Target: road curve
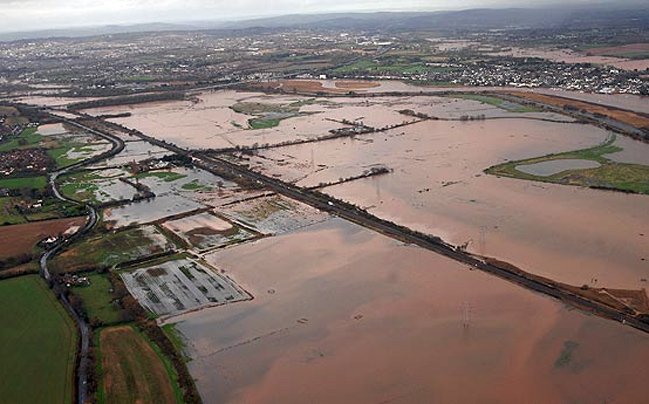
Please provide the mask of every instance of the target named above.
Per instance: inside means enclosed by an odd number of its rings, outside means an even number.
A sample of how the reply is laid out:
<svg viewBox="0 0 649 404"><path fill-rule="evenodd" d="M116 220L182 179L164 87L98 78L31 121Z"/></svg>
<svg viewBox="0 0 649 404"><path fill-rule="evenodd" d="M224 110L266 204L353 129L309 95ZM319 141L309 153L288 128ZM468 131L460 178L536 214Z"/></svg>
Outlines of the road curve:
<svg viewBox="0 0 649 404"><path fill-rule="evenodd" d="M115 155L121 152L125 146L123 141L119 138L96 130L74 121L62 119L67 123L108 140L113 144L111 150L94 157L87 159L64 168L49 175L49 185L54 195L60 200L84 206L88 212L88 219L83 227L73 234L42 254L39 261L41 275L48 283L51 279L47 261L54 256L65 247L92 229L96 225L98 217L96 209L91 205L78 202L62 195L56 185L56 178L73 170ZM86 404L88 396L87 385L88 380L90 336L89 327L85 319L76 312L63 292L55 284L54 289L62 303L78 326L80 334L80 344L78 358L76 400L78 404Z"/></svg>

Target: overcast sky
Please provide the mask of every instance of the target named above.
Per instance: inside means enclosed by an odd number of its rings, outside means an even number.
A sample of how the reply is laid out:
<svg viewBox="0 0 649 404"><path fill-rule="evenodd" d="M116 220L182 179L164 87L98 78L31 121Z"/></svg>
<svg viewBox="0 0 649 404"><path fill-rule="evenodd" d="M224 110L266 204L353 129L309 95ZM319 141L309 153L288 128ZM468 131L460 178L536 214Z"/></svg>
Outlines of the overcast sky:
<svg viewBox="0 0 649 404"><path fill-rule="evenodd" d="M574 3L594 3L602 0L477 0L347 0L229 0L225 1L191 0L112 0L108 1L76 0L0 0L0 32L23 31L79 26L157 22L228 20L287 14L329 12L366 11L428 11L482 7L503 7ZM616 0L619 4L636 3L640 0Z"/></svg>

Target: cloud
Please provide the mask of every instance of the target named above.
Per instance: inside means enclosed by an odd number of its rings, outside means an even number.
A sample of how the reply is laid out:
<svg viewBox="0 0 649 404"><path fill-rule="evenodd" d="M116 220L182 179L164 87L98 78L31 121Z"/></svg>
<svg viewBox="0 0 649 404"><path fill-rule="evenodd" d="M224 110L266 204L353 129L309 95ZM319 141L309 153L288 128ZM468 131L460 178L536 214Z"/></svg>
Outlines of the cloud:
<svg viewBox="0 0 649 404"><path fill-rule="evenodd" d="M370 11L436 10L454 8L513 6L545 5L548 1L530 0L523 4L519 1L511 0L457 0L450 2L443 0L328 0L236 0L218 1L196 0L113 0L109 1L65 0L0 0L0 20L2 24L0 31L21 31L48 28L59 28L75 26L148 22L165 22L199 20L222 20L285 14L328 12ZM568 0L568 2L591 3L598 0ZM637 0L617 0L619 4Z"/></svg>

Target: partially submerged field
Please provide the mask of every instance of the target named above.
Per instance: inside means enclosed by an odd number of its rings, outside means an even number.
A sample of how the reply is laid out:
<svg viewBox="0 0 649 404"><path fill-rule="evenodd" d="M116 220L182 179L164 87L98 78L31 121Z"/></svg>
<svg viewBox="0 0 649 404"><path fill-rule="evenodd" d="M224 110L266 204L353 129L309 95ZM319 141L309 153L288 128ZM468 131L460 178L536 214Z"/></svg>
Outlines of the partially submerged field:
<svg viewBox="0 0 649 404"><path fill-rule="evenodd" d="M106 234L101 234L81 242L61 253L52 260L50 265L53 272L60 273L81 271L94 269L107 268L148 257L173 251L176 246L170 241L153 226L147 226Z"/></svg>
<svg viewBox="0 0 649 404"><path fill-rule="evenodd" d="M2 364L0 368L0 399L3 403L58 404L67 404L73 402L73 379L74 363L77 341L75 328L71 319L42 280L35 275L0 281L0 356Z"/></svg>
<svg viewBox="0 0 649 404"><path fill-rule="evenodd" d="M197 310L201 308L226 304L250 299L250 295L225 275L195 260L185 259L180 259L152 265L131 271L121 273L121 277L132 295L138 300L141 305L157 315L162 316L177 315L184 312Z"/></svg>
<svg viewBox="0 0 649 404"><path fill-rule="evenodd" d="M606 156L623 150L614 145L616 138L612 137L602 144L592 148L568 152L551 154L546 156L509 162L488 168L485 172L493 175L569 185L575 185L638 193L649 194L649 166L637 164L629 164L612 161ZM579 165L585 166L581 169Z"/></svg>
<svg viewBox="0 0 649 404"><path fill-rule="evenodd" d="M232 219L251 227L263 233L275 235L294 231L302 227L309 226L327 219L328 215L309 206L279 195L275 195L250 200L232 204L219 208L219 211Z"/></svg>
<svg viewBox="0 0 649 404"><path fill-rule="evenodd" d="M580 110L583 110L593 114L599 114L603 116L610 117L621 122L637 128L649 128L649 117L632 111L617 109L585 102L564 98L551 96L542 94L522 92L515 92L510 94L522 98L543 103L562 107L566 106Z"/></svg>
<svg viewBox="0 0 649 404"><path fill-rule="evenodd" d="M100 344L101 370L103 374L102 389L100 393L100 403L111 404L133 403L142 404L172 404L181 402L178 388L173 380L175 376L169 364L165 362L149 341L141 334L129 326L116 327L103 329L100 334Z"/></svg>
<svg viewBox="0 0 649 404"><path fill-rule="evenodd" d="M171 231L180 237L192 246L200 250L205 250L229 245L253 238L257 235L255 233L238 225L225 220L210 213L199 214L165 222L163 226Z"/></svg>

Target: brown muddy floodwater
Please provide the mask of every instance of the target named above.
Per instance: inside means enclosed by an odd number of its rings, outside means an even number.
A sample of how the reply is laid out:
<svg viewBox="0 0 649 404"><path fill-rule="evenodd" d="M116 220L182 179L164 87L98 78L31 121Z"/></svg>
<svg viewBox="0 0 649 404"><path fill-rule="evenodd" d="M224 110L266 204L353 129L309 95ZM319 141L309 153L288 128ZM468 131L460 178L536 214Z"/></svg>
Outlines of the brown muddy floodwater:
<svg viewBox="0 0 649 404"><path fill-rule="evenodd" d="M226 272L256 297L252 300L190 314L174 319L187 340L192 361L188 363L205 403L399 403L408 404L427 403L497 404L518 403L638 403L646 401L646 381L649 376L649 337L623 325L564 307L559 303L424 250L401 244L337 218L291 234L266 239L211 254L207 260Z"/></svg>
<svg viewBox="0 0 649 404"><path fill-rule="evenodd" d="M389 174L326 188L325 192L366 208L375 215L438 236L455 245L467 243L469 251L508 261L530 272L575 285L591 284L602 287L644 288L649 275L649 196L631 195L490 176L483 173L484 169L499 163L589 147L603 142L609 134L593 126L519 119L501 119L481 122L425 122L388 132L349 139L288 147L264 151L252 163L267 173L308 186L357 175L374 166L384 165L395 170ZM634 162L649 154L649 145L623 139L619 145L637 148L633 153L616 154L615 158Z"/></svg>

